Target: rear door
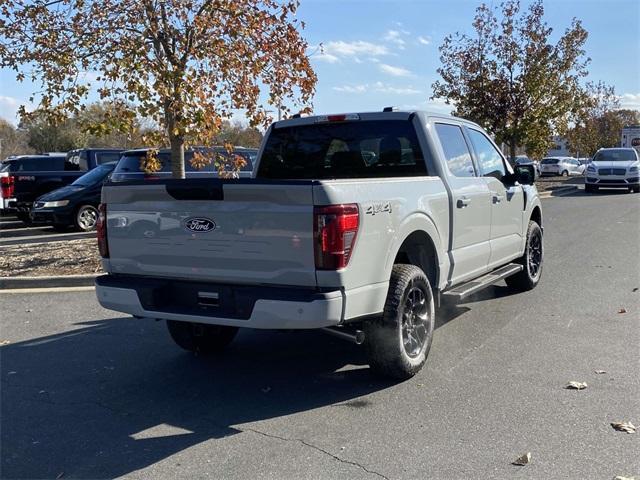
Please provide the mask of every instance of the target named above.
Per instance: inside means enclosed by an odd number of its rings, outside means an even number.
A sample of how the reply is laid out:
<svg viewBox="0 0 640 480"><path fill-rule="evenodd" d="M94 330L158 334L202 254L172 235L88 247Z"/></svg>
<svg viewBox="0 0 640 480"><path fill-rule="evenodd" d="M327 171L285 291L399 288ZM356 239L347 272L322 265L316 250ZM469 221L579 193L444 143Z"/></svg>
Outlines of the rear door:
<svg viewBox="0 0 640 480"><path fill-rule="evenodd" d="M311 181L267 182L244 180L203 179L142 181L122 184L105 184L102 195L102 202L107 204L107 231L112 273L242 284L254 284L316 286L313 240L313 205Z"/></svg>
<svg viewBox="0 0 640 480"><path fill-rule="evenodd" d="M522 228L524 204L524 193L521 185L505 185L502 180L508 172L505 160L500 152L489 138L481 131L471 128L467 129L481 174L490 192L491 200L491 231L490 235L491 251L489 262L490 269L503 264L519 256L522 243Z"/></svg>
<svg viewBox="0 0 640 480"><path fill-rule="evenodd" d="M478 174L472 160L469 146L459 125L442 122L436 122L435 129L446 164L448 181L452 196L452 234L450 238L450 248L452 264L450 279L452 285L480 275L486 271L490 253L490 227L491 213L490 192L486 183Z"/></svg>

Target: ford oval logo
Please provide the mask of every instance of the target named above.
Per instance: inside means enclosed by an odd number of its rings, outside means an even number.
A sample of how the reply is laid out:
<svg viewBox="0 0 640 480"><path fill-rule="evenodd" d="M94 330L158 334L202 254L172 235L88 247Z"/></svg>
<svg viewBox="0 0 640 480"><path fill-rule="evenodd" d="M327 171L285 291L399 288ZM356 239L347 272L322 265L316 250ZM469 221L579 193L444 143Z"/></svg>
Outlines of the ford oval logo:
<svg viewBox="0 0 640 480"><path fill-rule="evenodd" d="M199 233L204 233L212 231L217 227L214 221L210 219L201 217L194 217L186 220L184 225L186 229L192 232Z"/></svg>

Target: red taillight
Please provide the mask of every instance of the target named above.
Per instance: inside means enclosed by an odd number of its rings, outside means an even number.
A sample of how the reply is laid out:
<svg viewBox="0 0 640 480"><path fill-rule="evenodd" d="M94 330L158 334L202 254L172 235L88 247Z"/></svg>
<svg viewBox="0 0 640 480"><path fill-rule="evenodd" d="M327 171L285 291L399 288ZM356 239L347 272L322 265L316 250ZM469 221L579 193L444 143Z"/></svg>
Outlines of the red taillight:
<svg viewBox="0 0 640 480"><path fill-rule="evenodd" d="M0 186L2 193L3 198L8 198L13 197L14 193L15 181L13 176L9 176L5 177L0 177Z"/></svg>
<svg viewBox="0 0 640 480"><path fill-rule="evenodd" d="M314 207L315 267L320 270L337 270L347 267L354 246L359 226L359 210L356 204Z"/></svg>
<svg viewBox="0 0 640 480"><path fill-rule="evenodd" d="M99 213L98 218L96 225L97 238L98 242L99 252L102 258L109 258L109 253L107 239L107 208L106 204L100 204L98 208Z"/></svg>

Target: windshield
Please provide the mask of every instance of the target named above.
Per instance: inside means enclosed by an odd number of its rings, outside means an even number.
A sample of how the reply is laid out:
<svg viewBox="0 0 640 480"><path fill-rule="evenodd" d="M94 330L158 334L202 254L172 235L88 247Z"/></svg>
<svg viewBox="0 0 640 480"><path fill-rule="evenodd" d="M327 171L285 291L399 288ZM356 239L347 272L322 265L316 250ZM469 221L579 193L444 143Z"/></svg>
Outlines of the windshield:
<svg viewBox="0 0 640 480"><path fill-rule="evenodd" d="M390 177L427 175L426 165L412 124L408 121L392 120L394 121L357 121L334 123L325 123L272 129L261 157L258 177L272 179L324 179Z"/></svg>
<svg viewBox="0 0 640 480"><path fill-rule="evenodd" d="M96 184L102 182L113 170L115 166L115 162L111 164L104 164L97 167L75 180L71 185L80 186L88 186Z"/></svg>
<svg viewBox="0 0 640 480"><path fill-rule="evenodd" d="M614 150L604 150L597 152L593 159L594 162L613 162L618 161L623 162L634 161L637 159L635 153L633 149L618 149Z"/></svg>
<svg viewBox="0 0 640 480"><path fill-rule="evenodd" d="M10 169L12 162L6 161L8 162L3 162L0 167L0 172L6 172L10 171Z"/></svg>
<svg viewBox="0 0 640 480"><path fill-rule="evenodd" d="M546 158L542 160L541 164L545 165L549 165L558 164L559 162L559 160L558 159Z"/></svg>

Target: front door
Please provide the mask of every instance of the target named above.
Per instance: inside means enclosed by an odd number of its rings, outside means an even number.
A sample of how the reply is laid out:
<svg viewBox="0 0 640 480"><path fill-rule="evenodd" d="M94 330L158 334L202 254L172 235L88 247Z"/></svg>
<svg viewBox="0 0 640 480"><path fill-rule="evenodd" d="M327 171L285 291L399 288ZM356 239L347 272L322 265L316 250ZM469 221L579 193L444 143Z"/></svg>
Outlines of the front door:
<svg viewBox="0 0 640 480"><path fill-rule="evenodd" d="M467 130L473 146L478 166L491 195L491 225L490 240L491 250L488 268L492 269L513 260L521 255L522 241L522 231L524 207L524 195L522 185L504 185L503 178L508 173L506 162L499 151L485 134L478 130L468 128Z"/></svg>

